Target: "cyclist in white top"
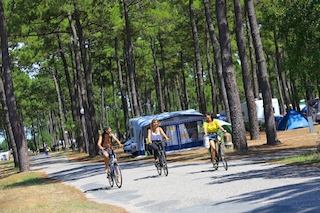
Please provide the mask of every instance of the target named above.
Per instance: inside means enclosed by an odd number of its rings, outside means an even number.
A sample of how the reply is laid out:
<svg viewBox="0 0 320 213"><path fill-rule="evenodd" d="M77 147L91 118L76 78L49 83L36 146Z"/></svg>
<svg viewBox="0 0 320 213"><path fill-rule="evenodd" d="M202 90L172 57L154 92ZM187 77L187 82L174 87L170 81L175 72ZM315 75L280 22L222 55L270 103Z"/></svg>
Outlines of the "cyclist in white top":
<svg viewBox="0 0 320 213"><path fill-rule="evenodd" d="M155 118L151 121L150 128L149 130L148 128L148 150L154 150L154 156L155 162L156 162L158 154L158 146L153 142L160 142L162 139L163 136L166 140L170 140L169 139L160 126L159 128L159 121Z"/></svg>

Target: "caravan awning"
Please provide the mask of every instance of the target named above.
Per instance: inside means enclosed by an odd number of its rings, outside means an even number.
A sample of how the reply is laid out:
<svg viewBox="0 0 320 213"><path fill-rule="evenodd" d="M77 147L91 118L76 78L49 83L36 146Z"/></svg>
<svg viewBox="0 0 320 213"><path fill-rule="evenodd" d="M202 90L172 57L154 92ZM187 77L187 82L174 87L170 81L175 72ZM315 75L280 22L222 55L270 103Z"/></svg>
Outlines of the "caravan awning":
<svg viewBox="0 0 320 213"><path fill-rule="evenodd" d="M195 110L192 109L188 110L179 111L171 112L165 112L160 114L154 115L150 115L129 119L135 122L137 126L143 127L149 125L150 125L152 119L156 118L157 119L160 121L170 118L179 116L183 115L182 116L203 116L203 114Z"/></svg>

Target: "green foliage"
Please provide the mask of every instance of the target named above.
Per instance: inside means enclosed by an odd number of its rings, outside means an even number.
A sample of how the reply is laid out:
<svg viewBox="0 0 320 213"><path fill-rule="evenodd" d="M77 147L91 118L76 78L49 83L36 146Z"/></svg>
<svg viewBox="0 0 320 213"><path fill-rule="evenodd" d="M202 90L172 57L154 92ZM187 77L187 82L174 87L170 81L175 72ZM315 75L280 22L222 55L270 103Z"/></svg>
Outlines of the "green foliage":
<svg viewBox="0 0 320 213"><path fill-rule="evenodd" d="M41 131L41 135L42 139L41 144L44 143L50 147L54 144L51 143L53 142L53 138L51 134L49 132L45 131Z"/></svg>
<svg viewBox="0 0 320 213"><path fill-rule="evenodd" d="M58 108L56 91L52 78L53 69L57 74L66 116L66 131L80 134L81 125L74 122L71 115L71 103L65 73L65 68L60 55L57 38L59 33L63 52L66 58L67 68L73 85L77 85L75 73L74 53L72 51L72 37L67 15L68 11L74 16L74 3L49 0L24 1L20 0L13 1L5 0L4 4L7 20L15 93L18 109L25 125L30 128L31 124L40 119L41 125L46 126L46 117L49 110L56 112ZM157 64L163 80L167 76L170 92L175 91L176 87L176 75L180 77L183 69L185 73L187 88L191 108L199 109L197 90L197 80L194 72L195 62L193 41L189 13L189 0L178 1L172 0L146 0L144 1L132 1L129 5L129 18L136 76L136 85L142 104L157 103L154 78L155 73L150 41L151 36L155 41ZM277 91L274 70L275 56L274 33L278 35L280 50L284 49L286 53L281 69L296 83L297 91L292 97L297 100L303 98L307 87L311 86L315 90L317 75L317 70L320 64L319 53L319 27L320 7L318 1L314 0L304 1L291 1L256 1L256 11L263 45L266 57L270 80L276 95ZM115 37L119 41L118 48L124 83L127 87L128 76L126 71L124 47L126 43L126 32L122 1L85 0L77 2L83 33L88 53L87 57L91 63L95 104L97 120L102 123L102 112L101 95L102 89L106 94L106 105L109 113L108 118L110 126L116 126L115 113L118 109L120 121L123 121L122 105L120 95L117 65L115 58ZM228 23L231 35L231 47L233 54L233 64L236 73L241 102L245 100L241 69L238 56L234 30L234 16L233 1L227 1L227 13ZM202 0L194 0L195 15L198 31L203 71L207 75L207 69L205 52L206 32L206 22ZM212 107L210 79L205 78L205 96L208 110ZM215 1L210 1L212 19L215 25ZM43 140L50 144L53 136L43 133ZM113 94L116 93L117 110L114 105ZM212 51L210 60L214 63ZM215 31L218 36L217 26ZM216 69L214 73L216 80Z"/></svg>
<svg viewBox="0 0 320 213"><path fill-rule="evenodd" d="M4 141L0 142L0 150L7 151L8 151L8 147L7 142L6 140L2 140Z"/></svg>
<svg viewBox="0 0 320 213"><path fill-rule="evenodd" d="M36 146L35 148L34 144L32 140L27 140L27 145L30 150L35 151L36 151Z"/></svg>
<svg viewBox="0 0 320 213"><path fill-rule="evenodd" d="M275 7L273 7L273 15L270 16L278 19L277 25L279 29L279 36L285 41L286 59L285 67L290 71L290 77L296 80L297 87L306 88L305 82L315 90L317 84L316 79L318 78L317 71L320 64L319 56L320 25L319 27L320 15L320 9L319 11L320 2L316 0L302 1L295 1L278 1Z"/></svg>

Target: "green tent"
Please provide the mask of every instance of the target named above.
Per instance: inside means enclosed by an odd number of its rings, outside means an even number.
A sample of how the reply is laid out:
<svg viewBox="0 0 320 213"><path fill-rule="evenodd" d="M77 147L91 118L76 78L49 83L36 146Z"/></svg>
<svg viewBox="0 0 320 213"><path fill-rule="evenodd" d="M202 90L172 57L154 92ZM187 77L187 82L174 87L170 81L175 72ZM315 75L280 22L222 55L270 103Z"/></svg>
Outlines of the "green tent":
<svg viewBox="0 0 320 213"><path fill-rule="evenodd" d="M231 124L222 120L217 119L222 127L229 133L232 135L232 128ZM219 135L223 144L224 142L224 133L219 129L217 133L218 137Z"/></svg>

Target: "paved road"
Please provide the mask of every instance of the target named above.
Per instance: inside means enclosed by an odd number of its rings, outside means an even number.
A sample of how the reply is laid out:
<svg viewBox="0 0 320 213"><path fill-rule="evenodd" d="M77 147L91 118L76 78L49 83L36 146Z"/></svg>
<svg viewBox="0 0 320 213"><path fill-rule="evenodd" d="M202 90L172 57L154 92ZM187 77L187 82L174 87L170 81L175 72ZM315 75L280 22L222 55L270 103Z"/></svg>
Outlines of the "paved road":
<svg viewBox="0 0 320 213"><path fill-rule="evenodd" d="M45 171L50 177L60 180L69 185L74 186L84 192L88 198L98 202L120 206L133 213L139 212L144 213L172 213L216 212L223 213L252 213L261 212L316 213L320 212L320 168L312 167L301 167L278 165L272 165L256 161L242 160L230 161L228 172L221 167L217 171L213 170L211 163L207 162L177 163L169 163L169 173L167 177L158 175L154 165L149 162L139 161L120 164L123 176L123 185L120 189L116 187L110 188L108 181L104 172L104 165L100 163L82 163L71 161L64 157L47 157L43 155L30 158L32 171Z"/></svg>

